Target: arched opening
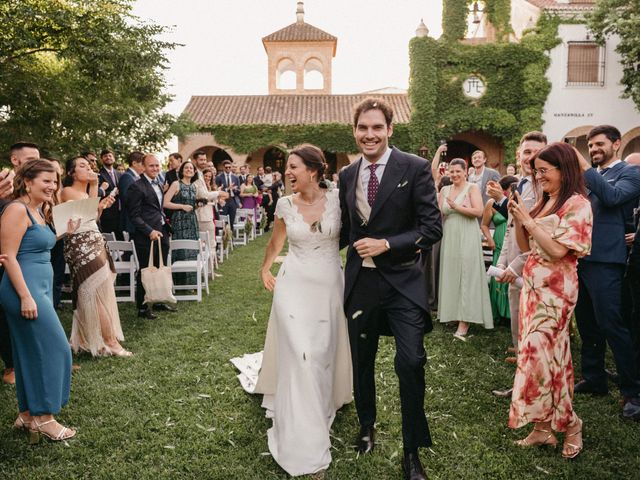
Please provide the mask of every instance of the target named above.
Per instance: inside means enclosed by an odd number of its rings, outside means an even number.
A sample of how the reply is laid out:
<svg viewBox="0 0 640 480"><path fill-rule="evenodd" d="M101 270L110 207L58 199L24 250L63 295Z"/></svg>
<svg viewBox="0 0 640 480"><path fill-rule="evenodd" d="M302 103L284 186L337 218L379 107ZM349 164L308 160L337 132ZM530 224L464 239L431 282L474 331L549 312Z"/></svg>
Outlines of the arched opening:
<svg viewBox="0 0 640 480"><path fill-rule="evenodd" d="M284 58L278 62L276 73L276 88L282 90L296 90L296 78L295 65L293 61L288 58Z"/></svg>
<svg viewBox="0 0 640 480"><path fill-rule="evenodd" d="M277 171L283 174L285 170L286 158L286 152L280 148L276 147L270 147L264 152L263 159L263 167L271 167L272 171Z"/></svg>
<svg viewBox="0 0 640 480"><path fill-rule="evenodd" d="M623 151L622 156L623 159L627 157L629 155L633 153L637 153L640 152L640 136L639 136L630 140L627 144Z"/></svg>
<svg viewBox="0 0 640 480"><path fill-rule="evenodd" d="M470 165L471 156L473 152L480 148L476 145L463 140L452 140L447 142L447 152L443 156L442 160L448 162L455 158L460 158L464 159L467 163L467 165Z"/></svg>
<svg viewBox="0 0 640 480"><path fill-rule="evenodd" d="M215 168L219 171L221 170L221 163L226 160L230 160L233 161L232 157L224 150L218 147L213 153L211 157Z"/></svg>
<svg viewBox="0 0 640 480"><path fill-rule="evenodd" d="M332 173L337 173L338 169L338 154L333 152L323 151L327 165L325 173L330 180Z"/></svg>
<svg viewBox="0 0 640 480"><path fill-rule="evenodd" d="M304 72L304 90L320 90L324 89L323 64L318 58L311 58L305 63Z"/></svg>
<svg viewBox="0 0 640 480"><path fill-rule="evenodd" d="M504 173L504 148L501 141L497 138L483 132L471 131L467 131L452 136L447 142L448 148L447 157L447 161L455 157L464 158L470 165L471 154L476 150L483 150L487 157L486 166Z"/></svg>

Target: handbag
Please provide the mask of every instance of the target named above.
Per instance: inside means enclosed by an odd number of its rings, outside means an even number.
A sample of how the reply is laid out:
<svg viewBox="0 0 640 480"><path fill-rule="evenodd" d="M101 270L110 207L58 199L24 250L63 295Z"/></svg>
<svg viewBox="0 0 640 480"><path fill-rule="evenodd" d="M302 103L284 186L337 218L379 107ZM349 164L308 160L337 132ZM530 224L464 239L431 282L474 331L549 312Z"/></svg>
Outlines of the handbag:
<svg viewBox="0 0 640 480"><path fill-rule="evenodd" d="M151 244L148 267L141 269L141 278L142 284L145 290L144 304L157 303L178 303L173 294L173 283L171 270L171 266L165 266L163 260L161 252L161 240L159 237L157 240L159 255L159 267L154 267L154 253L153 242Z"/></svg>

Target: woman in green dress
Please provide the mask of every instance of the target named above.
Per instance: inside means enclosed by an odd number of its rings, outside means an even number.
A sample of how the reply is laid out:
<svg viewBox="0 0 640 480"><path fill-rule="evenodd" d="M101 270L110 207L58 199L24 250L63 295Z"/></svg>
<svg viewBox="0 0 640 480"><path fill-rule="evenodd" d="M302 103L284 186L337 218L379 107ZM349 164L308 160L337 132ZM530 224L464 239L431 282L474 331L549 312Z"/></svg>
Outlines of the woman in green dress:
<svg viewBox="0 0 640 480"><path fill-rule="evenodd" d="M178 180L172 183L164 197L163 208L175 211L171 217L172 239L177 240L199 240L199 229L195 211L196 201L196 190L195 181L199 178L194 166L190 161L185 161L178 170ZM172 261L195 260L198 254L196 250L176 250L172 252ZM176 283L187 285L196 285L196 272L186 273L176 274Z"/></svg>
<svg viewBox="0 0 640 480"><path fill-rule="evenodd" d="M449 174L453 185L443 187L439 195L439 203L443 216L443 237L441 243L438 315L440 322L459 322L454 337L464 341L471 323L479 324L487 328L493 328L493 321L482 251L480 230L477 219L481 217L483 210L482 199L479 187L466 181L466 162L462 159L453 159L450 163Z"/></svg>
<svg viewBox="0 0 640 480"><path fill-rule="evenodd" d="M494 200L490 199L485 206L480 228L486 239L488 246L493 252L492 261L492 265L496 266L501 253L503 243L507 228L507 219L493 208ZM510 319L510 313L508 297L508 290L509 284L497 282L492 276L489 283L489 293L494 322L499 322ZM514 176L508 175L501 178L499 183L507 198L511 185L518 182L518 178ZM492 222L494 226L494 232L492 237L489 226Z"/></svg>

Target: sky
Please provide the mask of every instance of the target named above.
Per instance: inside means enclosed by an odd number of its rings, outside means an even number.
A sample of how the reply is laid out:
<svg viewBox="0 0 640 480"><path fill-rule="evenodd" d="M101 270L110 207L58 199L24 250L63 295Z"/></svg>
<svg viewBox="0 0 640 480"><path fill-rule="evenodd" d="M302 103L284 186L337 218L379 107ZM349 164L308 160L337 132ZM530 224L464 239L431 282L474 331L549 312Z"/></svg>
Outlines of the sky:
<svg viewBox="0 0 640 480"><path fill-rule="evenodd" d="M174 94L174 101L166 108L169 113L180 114L192 95L260 95L268 93L267 58L261 38L295 22L297 0L137 0L134 6L134 15L170 27L170 31L160 39L183 44L167 54L170 66L166 73L169 93ZM337 51L333 63L333 94L357 93L386 87L407 88L409 73L408 44L422 18L435 39L441 35L441 0L305 0L305 21L337 37Z"/></svg>

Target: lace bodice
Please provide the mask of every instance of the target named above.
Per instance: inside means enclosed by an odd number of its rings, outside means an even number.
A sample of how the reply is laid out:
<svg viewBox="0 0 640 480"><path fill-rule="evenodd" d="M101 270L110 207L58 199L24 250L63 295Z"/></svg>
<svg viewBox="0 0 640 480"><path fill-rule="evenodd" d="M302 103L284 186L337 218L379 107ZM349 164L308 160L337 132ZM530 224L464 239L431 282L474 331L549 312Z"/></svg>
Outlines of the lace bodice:
<svg viewBox="0 0 640 480"><path fill-rule="evenodd" d="M341 222L338 190L335 189L327 192L327 200L321 220L311 225L305 222L297 207L294 203L291 195L280 198L276 206L275 215L285 221L289 246L289 255L292 255L302 262L307 262L317 260L339 260L339 238Z"/></svg>

